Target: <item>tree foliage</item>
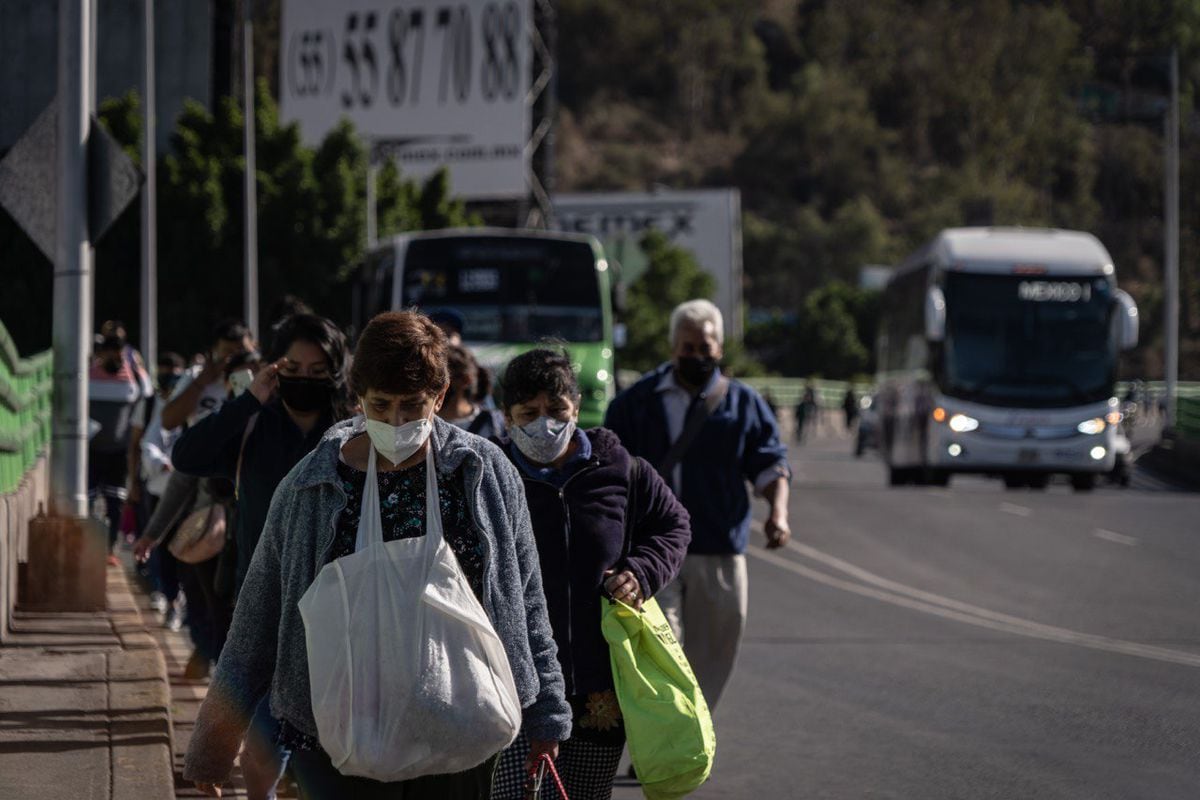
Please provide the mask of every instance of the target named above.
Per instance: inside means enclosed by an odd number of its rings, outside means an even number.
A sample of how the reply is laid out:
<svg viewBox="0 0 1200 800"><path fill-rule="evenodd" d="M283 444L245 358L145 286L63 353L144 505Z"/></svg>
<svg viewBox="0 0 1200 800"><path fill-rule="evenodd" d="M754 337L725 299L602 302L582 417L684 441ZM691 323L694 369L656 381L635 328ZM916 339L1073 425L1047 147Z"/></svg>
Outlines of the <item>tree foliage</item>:
<svg viewBox="0 0 1200 800"><path fill-rule="evenodd" d="M644 272L628 291L625 310L621 316L628 329L627 345L619 351L620 367L645 371L670 357L669 314L676 305L691 299L711 296L715 289L714 278L701 269L691 253L671 244L660 232L649 232L640 243L647 258L647 266Z"/></svg>
<svg viewBox="0 0 1200 800"><path fill-rule="evenodd" d="M786 318L817 312L808 299L830 280L854 283L863 263L894 263L945 227L978 224L1070 227L1094 232L1112 251L1122 283L1143 306L1143 344L1133 370L1150 378L1161 374L1162 188L1162 118L1126 110L1132 99L1150 108L1163 103L1166 53L1179 49L1184 113L1181 219L1193 219L1200 210L1200 127L1193 102L1200 79L1200 4L1161 1L1069 0L1033 3L1022 0L877 0L834 3L827 0L674 0L651 4L618 3L614 0L567 0L561 7L563 121L558 149L563 190L734 185L743 191L745 298L752 309ZM1200 237L1185 224L1181 242L1183 373L1200 379ZM1098 110L1086 100L1088 91L1119 99Z"/></svg>
<svg viewBox="0 0 1200 800"><path fill-rule="evenodd" d="M348 322L351 271L363 258L365 242L367 151L348 122L338 126L315 148L303 145L296 124L283 125L264 81L256 92L256 162L258 213L260 319L266 325L271 308L284 293L301 297L319 313ZM169 152L163 155L158 168L159 272L159 347L189 352L205 347L212 325L221 318L242 316L244 204L243 116L239 103L226 97L212 113L197 103L188 103L178 121ZM408 230L479 224L453 196L444 171L421 184L405 180L390 163L380 170L377 193L380 238ZM140 213L135 201L96 250L95 318L123 318L135 343L139 337ZM50 308L49 286L49 267L15 231L5 230L7 219L0 222L0 241L14 242L5 259L7 295L20 301L0 303L0 314L11 330L22 335L23 353L49 346L50 320L40 309ZM103 103L101 120L136 159L141 135L141 114L136 93Z"/></svg>

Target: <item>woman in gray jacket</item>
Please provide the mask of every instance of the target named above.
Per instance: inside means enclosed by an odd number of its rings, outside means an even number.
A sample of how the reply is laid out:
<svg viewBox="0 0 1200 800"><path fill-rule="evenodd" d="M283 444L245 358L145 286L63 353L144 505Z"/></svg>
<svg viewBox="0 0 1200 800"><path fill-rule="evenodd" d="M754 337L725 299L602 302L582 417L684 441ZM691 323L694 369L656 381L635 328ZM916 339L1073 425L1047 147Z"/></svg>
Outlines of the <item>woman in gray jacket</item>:
<svg viewBox="0 0 1200 800"><path fill-rule="evenodd" d="M350 381L366 416L333 426L313 452L301 460L278 486L239 598L228 639L197 720L183 775L210 796L220 796L220 784L227 782L257 698L269 689L271 712L281 721L281 743L292 750L291 765L303 798L436 798L446 800L489 797L495 756L464 772L388 784L338 773L321 747L311 701L305 629L297 603L326 564L354 552L370 448L376 449L384 541L425 535L426 456L431 447L436 468L443 536L504 645L523 710L523 731L532 744L531 763L542 754L556 755L558 743L570 736L571 717L542 590L538 560L521 479L500 449L437 418L448 384L445 335L427 318L414 312L391 312L375 318L361 334Z"/></svg>

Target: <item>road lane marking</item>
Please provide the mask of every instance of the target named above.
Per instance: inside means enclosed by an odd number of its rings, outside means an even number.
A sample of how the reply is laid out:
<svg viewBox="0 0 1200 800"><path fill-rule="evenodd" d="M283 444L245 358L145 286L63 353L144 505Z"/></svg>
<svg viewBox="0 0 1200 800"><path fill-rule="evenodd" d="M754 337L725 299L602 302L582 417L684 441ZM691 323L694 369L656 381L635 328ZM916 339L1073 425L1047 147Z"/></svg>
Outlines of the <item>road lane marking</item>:
<svg viewBox="0 0 1200 800"><path fill-rule="evenodd" d="M1092 531L1093 535L1100 539L1128 546L1135 546L1140 542L1136 537L1125 535L1109 530L1101 528L1097 528Z"/></svg>
<svg viewBox="0 0 1200 800"><path fill-rule="evenodd" d="M999 506L1000 511L1022 517L1028 517L1032 515L1032 509L1022 506L1006 502L1001 502Z"/></svg>
<svg viewBox="0 0 1200 800"><path fill-rule="evenodd" d="M1020 636L1192 667L1200 668L1200 655L1070 630L995 612L892 581L803 544L791 543L787 547L855 578L863 583L832 576L757 546L747 549L748 554L779 567L822 584L898 606L979 627Z"/></svg>

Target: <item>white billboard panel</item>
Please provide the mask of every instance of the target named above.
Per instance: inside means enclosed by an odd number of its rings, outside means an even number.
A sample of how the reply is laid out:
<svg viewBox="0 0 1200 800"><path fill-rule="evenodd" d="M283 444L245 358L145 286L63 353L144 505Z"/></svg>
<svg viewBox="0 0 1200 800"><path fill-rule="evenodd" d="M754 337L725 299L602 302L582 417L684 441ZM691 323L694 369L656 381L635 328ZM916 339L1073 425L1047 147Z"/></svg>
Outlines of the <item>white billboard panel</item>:
<svg viewBox="0 0 1200 800"><path fill-rule="evenodd" d="M406 177L424 178L446 165L455 194L470 199L514 198L526 194L525 145L529 137L530 27L530 0L284 0L282 11L280 74L281 113L285 122L298 121L305 142L316 145L344 116L386 156L394 158Z"/></svg>
<svg viewBox="0 0 1200 800"><path fill-rule="evenodd" d="M715 278L716 294L712 299L721 310L726 322L727 333L731 338L740 339L743 328L742 303L742 258L740 194L736 189L642 192L560 194L552 198L558 227L563 230L595 235L604 244L606 251L622 264L622 281L635 281L645 267L645 259L636 245L648 230L661 231L672 243L691 251L702 268Z"/></svg>

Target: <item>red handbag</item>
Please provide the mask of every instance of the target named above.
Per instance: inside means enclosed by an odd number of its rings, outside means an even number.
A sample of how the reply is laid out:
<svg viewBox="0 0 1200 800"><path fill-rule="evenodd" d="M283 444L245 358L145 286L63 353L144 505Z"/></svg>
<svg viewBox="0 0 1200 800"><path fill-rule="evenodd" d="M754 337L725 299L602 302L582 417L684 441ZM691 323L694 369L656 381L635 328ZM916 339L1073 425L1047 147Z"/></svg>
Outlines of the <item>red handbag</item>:
<svg viewBox="0 0 1200 800"><path fill-rule="evenodd" d="M558 790L561 800L569 800L568 796L554 765L552 758L544 753L539 759L536 767L530 771L525 787L525 800L539 800L541 787L545 774L549 772Z"/></svg>

